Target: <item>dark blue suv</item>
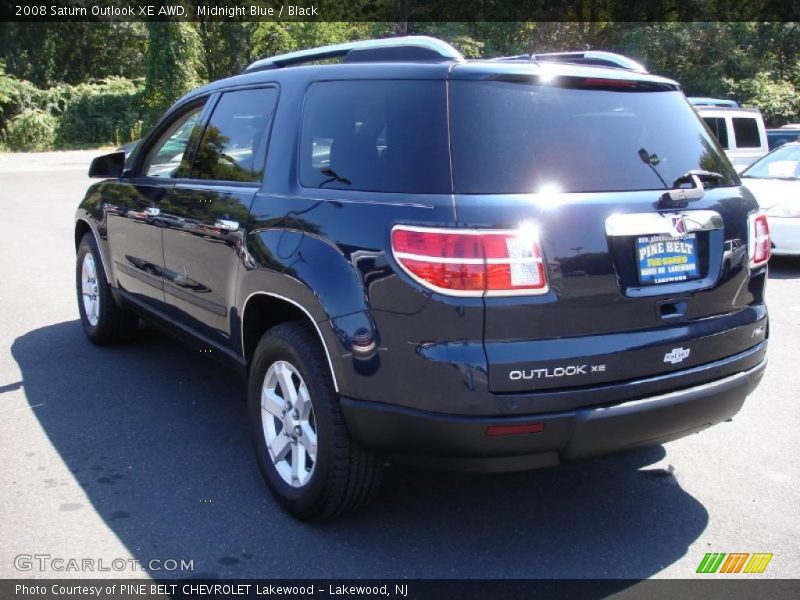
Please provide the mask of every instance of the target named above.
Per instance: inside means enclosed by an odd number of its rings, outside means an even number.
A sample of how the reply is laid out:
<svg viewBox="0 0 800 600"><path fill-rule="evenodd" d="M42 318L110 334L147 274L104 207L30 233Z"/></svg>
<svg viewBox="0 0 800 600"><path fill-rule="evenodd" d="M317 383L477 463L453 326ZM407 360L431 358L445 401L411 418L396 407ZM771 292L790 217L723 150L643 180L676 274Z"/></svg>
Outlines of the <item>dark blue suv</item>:
<svg viewBox="0 0 800 600"><path fill-rule="evenodd" d="M265 480L282 506L301 519L329 517L362 506L375 495L384 460L413 462L431 467L488 471L528 469L676 439L733 417L764 373L768 331L764 292L770 248L768 224L715 140L673 81L649 74L628 58L589 52L465 61L455 49L437 39L409 37L321 48L261 60L237 76L207 85L181 98L130 155L115 153L94 159L89 175L105 179L90 188L76 215L77 291L84 332L97 345L129 339L140 316L153 321L245 374L256 452Z"/></svg>

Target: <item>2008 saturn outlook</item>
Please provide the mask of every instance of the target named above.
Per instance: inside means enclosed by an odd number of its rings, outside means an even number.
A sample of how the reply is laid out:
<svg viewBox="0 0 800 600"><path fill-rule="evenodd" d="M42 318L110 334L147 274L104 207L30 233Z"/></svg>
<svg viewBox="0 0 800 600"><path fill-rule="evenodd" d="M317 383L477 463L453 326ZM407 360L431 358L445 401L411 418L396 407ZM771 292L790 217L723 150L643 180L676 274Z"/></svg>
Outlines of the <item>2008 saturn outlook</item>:
<svg viewBox="0 0 800 600"><path fill-rule="evenodd" d="M628 58L597 51L467 61L448 44L431 38L411 37L326 47L263 59L236 76L201 87L179 100L129 155L118 152L95 159L89 173L98 179L78 208L75 228L77 296L83 328L90 341L103 345L128 340L140 316L205 349L246 376L255 453L267 484L283 508L302 519L325 518L358 508L375 496L384 462L406 460L432 467L492 471L529 469L677 439L733 417L764 373L768 331L764 292L770 248L768 223L716 141L674 81L653 75Z"/></svg>

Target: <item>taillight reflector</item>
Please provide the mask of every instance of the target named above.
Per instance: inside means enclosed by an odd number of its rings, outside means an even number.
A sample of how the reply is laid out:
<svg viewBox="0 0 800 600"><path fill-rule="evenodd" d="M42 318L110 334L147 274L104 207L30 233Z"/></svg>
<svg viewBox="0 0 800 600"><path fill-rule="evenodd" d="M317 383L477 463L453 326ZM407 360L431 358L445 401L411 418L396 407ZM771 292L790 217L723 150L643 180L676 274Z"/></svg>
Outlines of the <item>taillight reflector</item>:
<svg viewBox="0 0 800 600"><path fill-rule="evenodd" d="M771 256L771 246L772 246L767 216L763 213L749 216L749 245L750 267L755 268L759 267L767 263Z"/></svg>
<svg viewBox="0 0 800 600"><path fill-rule="evenodd" d="M488 426L486 430L486 436L501 436L539 433L544 430L544 423L539 422L537 423L509 425L492 426Z"/></svg>
<svg viewBox="0 0 800 600"><path fill-rule="evenodd" d="M392 232L392 250L397 261L410 276L426 287L445 294L468 296L538 294L545 293L548 288L545 264L537 230L529 227L522 227L517 230L457 230L396 226Z"/></svg>

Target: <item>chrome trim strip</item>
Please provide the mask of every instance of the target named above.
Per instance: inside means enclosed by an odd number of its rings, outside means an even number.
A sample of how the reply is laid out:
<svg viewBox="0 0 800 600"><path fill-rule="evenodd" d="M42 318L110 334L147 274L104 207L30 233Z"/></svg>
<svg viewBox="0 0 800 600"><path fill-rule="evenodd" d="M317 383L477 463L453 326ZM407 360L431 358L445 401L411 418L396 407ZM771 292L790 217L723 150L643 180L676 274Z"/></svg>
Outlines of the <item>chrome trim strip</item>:
<svg viewBox="0 0 800 600"><path fill-rule="evenodd" d="M242 349L242 358L246 361L246 354L244 346L244 324L247 304L252 297L258 295L263 295L283 300L293 305L302 310L314 326L318 335L326 356L334 386L335 391L339 393L339 386L333 366L331 356L325 343L320 327L308 310L296 301L281 295L269 292L258 291L250 294L246 299L242 307L240 323L240 334Z"/></svg>
<svg viewBox="0 0 800 600"><path fill-rule="evenodd" d="M421 262L444 264L458 264L479 265L483 265L485 261L480 258L461 258L439 257L402 252L395 252L394 256L399 259L404 259Z"/></svg>
<svg viewBox="0 0 800 600"><path fill-rule="evenodd" d="M405 259L421 262L448 264L475 264L479 265L486 264L520 264L543 263L543 259L536 257L527 257L489 258L485 260L478 258L456 258L429 256L403 252L394 252L395 257Z"/></svg>
<svg viewBox="0 0 800 600"><path fill-rule="evenodd" d="M724 223L719 213L709 210L695 210L689 211L662 213L637 213L615 214L608 217L605 222L606 234L611 237L620 236L653 235L663 234L674 235L674 231L671 217L683 217L687 233L720 229L724 229Z"/></svg>
<svg viewBox="0 0 800 600"><path fill-rule="evenodd" d="M625 412L632 408L657 405L663 402L681 398L695 393L702 390L709 390L729 387L732 384L737 384L741 380L745 380L765 367L767 359L766 358L752 368L718 379L691 387L644 398L636 400L624 401L620 403L604 407L586 407L582 409L576 409L596 414L604 413L605 414ZM694 372L713 365L717 362L727 361L747 357L760 350L768 342L764 341L736 355L690 369ZM665 375L681 374L679 370ZM633 383L640 383L639 380Z"/></svg>

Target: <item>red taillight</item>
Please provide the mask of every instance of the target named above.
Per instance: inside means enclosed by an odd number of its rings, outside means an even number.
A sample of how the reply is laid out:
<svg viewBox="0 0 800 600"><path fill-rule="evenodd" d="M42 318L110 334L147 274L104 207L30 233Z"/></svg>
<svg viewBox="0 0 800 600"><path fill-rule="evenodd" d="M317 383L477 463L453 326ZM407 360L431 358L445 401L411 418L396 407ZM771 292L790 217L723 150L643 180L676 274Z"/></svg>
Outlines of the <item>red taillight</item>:
<svg viewBox="0 0 800 600"><path fill-rule="evenodd" d="M531 294L540 294L547 291L547 278L538 233L529 227L523 227L517 230L454 230L397 226L392 232L392 245L394 256L407 273L420 283L433 290L446 294L468 296Z"/></svg>
<svg viewBox="0 0 800 600"><path fill-rule="evenodd" d="M769 261L771 254L771 240L768 222L766 215L762 214L750 215L749 222L749 244L750 266L752 268L760 267Z"/></svg>

